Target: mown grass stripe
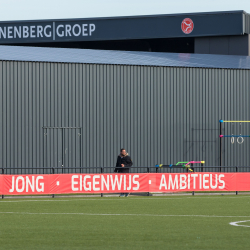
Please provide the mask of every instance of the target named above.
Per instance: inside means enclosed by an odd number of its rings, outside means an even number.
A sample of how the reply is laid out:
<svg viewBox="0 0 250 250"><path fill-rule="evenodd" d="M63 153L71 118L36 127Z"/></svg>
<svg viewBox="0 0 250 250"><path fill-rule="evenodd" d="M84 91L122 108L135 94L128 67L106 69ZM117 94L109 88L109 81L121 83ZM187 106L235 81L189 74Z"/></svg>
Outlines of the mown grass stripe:
<svg viewBox="0 0 250 250"><path fill-rule="evenodd" d="M77 215L96 216L141 216L160 217L205 217L210 218L208 217L215 218L234 218L243 217L247 218L250 217L250 216L240 216L242 215L236 216L229 216L211 215L168 215L164 214L160 215L154 214L115 214L110 214L92 213L54 213L32 212L0 212L0 214L13 214L32 215Z"/></svg>

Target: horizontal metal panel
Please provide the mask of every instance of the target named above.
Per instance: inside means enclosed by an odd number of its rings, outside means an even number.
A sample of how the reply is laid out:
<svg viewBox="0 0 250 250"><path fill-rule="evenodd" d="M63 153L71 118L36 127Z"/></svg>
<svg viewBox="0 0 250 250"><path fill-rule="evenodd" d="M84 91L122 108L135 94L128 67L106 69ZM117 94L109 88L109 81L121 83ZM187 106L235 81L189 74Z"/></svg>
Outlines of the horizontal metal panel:
<svg viewBox="0 0 250 250"><path fill-rule="evenodd" d="M0 44L19 44L32 44L40 42L65 42L98 41L105 41L109 40L118 41L141 39L176 38L191 36L191 37L210 36L241 35L243 23L242 21L243 11L226 11L220 12L192 13L142 16L112 17L96 18L49 20L7 21L0 21L0 27L1 31ZM191 18L195 28L191 30L181 30L181 23L187 18Z"/></svg>
<svg viewBox="0 0 250 250"><path fill-rule="evenodd" d="M238 69L250 69L250 57L248 56L201 54L188 54L174 53L152 52L128 51L115 51L101 50L79 49L57 48L26 47L24 46L20 47L16 46L0 46L0 60L13 61L40 62L63 63L82 63L89 64L122 65L156 66L174 67L203 68Z"/></svg>

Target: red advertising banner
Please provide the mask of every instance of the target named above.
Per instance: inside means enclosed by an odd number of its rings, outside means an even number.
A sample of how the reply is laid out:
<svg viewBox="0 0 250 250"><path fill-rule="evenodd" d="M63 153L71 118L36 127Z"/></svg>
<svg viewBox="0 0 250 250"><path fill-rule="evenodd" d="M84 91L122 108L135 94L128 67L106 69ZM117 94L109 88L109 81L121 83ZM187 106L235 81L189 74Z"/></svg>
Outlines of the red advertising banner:
<svg viewBox="0 0 250 250"><path fill-rule="evenodd" d="M0 196L3 192L3 175L0 175Z"/></svg>
<svg viewBox="0 0 250 250"><path fill-rule="evenodd" d="M250 173L208 173L179 173L167 174L155 173L133 174L68 174L34 175L0 175L0 194L4 195L56 194L73 193L114 193L153 192L175 192L198 191L250 191Z"/></svg>

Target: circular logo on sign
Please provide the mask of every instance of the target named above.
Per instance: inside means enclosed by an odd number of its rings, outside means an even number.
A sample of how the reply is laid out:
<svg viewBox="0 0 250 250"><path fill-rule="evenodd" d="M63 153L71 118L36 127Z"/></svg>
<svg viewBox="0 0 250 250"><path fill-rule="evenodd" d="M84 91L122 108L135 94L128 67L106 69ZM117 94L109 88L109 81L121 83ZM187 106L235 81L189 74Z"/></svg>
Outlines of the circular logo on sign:
<svg viewBox="0 0 250 250"><path fill-rule="evenodd" d="M182 30L185 34L189 34L193 31L194 27L194 25L193 21L189 18L185 18L182 22L181 24L181 28Z"/></svg>

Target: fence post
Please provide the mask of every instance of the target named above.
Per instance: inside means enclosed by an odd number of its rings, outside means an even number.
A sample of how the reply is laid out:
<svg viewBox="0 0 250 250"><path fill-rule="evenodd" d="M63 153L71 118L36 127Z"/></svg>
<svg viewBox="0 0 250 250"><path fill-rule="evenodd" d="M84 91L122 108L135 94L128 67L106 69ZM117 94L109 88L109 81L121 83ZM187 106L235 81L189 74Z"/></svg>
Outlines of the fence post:
<svg viewBox="0 0 250 250"><path fill-rule="evenodd" d="M222 137L220 137L220 168L222 165ZM220 119L220 135L222 135L222 122ZM221 168L220 169L221 171Z"/></svg>
<svg viewBox="0 0 250 250"><path fill-rule="evenodd" d="M193 197L195 193L193 190L192 193ZM190 167L193 167L193 163L189 164L192 166ZM194 172L194 168L190 168L193 169L193 173Z"/></svg>
<svg viewBox="0 0 250 250"><path fill-rule="evenodd" d="M2 168L2 174L4 174L4 168ZM4 195L2 195L2 199L4 199Z"/></svg>
<svg viewBox="0 0 250 250"><path fill-rule="evenodd" d="M148 166L147 169L147 173L151 172L150 171ZM147 196L150 196L150 193L148 191Z"/></svg>
<svg viewBox="0 0 250 250"><path fill-rule="evenodd" d="M238 167L236 165L236 174L238 171ZM236 191L236 195L238 195L238 191Z"/></svg>
<svg viewBox="0 0 250 250"><path fill-rule="evenodd" d="M103 167L100 167L100 171L102 175L103 172ZM101 193L101 197L103 197L103 193Z"/></svg>
<svg viewBox="0 0 250 250"><path fill-rule="evenodd" d="M56 173L55 172L55 170L53 166L52 168L52 174ZM54 196L56 195L52 194L52 198L56 197Z"/></svg>

